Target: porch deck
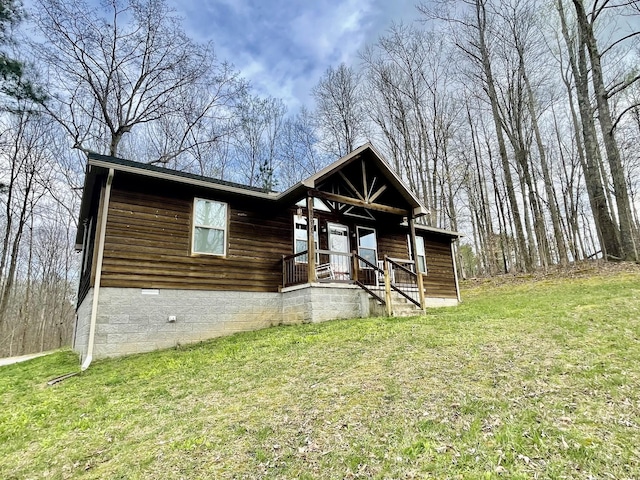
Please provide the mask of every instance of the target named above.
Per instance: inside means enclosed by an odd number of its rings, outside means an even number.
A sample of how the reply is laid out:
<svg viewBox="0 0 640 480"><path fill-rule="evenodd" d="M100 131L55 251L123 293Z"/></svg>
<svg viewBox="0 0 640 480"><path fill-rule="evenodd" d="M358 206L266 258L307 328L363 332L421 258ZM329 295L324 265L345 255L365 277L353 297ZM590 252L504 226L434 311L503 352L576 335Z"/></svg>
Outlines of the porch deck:
<svg viewBox="0 0 640 480"><path fill-rule="evenodd" d="M309 271L308 250L296 254L283 257L282 261L283 273L283 288L310 283L355 284L362 288L371 296L387 307L388 314L392 314L391 301L391 290L396 292L410 302L423 310L425 303L425 292L421 274L415 273L415 264L413 260L385 257L374 264L361 256L355 251L348 253L326 250L316 250L315 262L311 262L312 272Z"/></svg>

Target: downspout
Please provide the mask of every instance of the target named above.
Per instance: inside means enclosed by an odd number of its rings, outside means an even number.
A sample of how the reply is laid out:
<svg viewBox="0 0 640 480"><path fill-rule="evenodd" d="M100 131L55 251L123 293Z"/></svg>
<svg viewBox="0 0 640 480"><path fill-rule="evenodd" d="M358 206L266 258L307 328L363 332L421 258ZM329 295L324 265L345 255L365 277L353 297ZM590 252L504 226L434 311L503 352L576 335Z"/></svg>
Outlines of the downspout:
<svg viewBox="0 0 640 480"><path fill-rule="evenodd" d="M89 336L87 350L87 354L81 366L82 371L86 370L90 365L92 361L94 343L96 326L98 305L103 260L107 218L112 183L114 175L114 169L110 167L107 179L103 204L101 213L100 234L98 240L98 248L96 264L96 271L94 283L94 289L92 301L92 308L91 312Z"/></svg>
<svg viewBox="0 0 640 480"><path fill-rule="evenodd" d="M459 284L457 269L457 264L455 256L454 245L454 241L453 238L450 245L451 247L451 254L453 270L456 290L457 300L459 304L461 301L460 291Z"/></svg>

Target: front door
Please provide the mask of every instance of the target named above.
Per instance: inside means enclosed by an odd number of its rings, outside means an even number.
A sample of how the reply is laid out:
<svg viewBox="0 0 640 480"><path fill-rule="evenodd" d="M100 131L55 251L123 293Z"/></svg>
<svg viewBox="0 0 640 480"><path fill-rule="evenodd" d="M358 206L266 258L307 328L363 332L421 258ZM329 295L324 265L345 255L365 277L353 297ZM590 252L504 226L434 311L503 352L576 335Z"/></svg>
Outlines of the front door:
<svg viewBox="0 0 640 480"><path fill-rule="evenodd" d="M328 235L328 240L329 250L336 253L330 254L330 262L336 279L341 280L350 280L349 234L348 227L344 225L333 223L327 223Z"/></svg>

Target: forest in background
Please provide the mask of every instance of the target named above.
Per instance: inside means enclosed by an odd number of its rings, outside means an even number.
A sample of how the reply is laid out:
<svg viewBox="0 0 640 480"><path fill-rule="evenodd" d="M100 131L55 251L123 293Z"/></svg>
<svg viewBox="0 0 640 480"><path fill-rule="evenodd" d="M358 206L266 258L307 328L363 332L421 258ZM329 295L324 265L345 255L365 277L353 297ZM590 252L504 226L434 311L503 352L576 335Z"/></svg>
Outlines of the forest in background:
<svg viewBox="0 0 640 480"><path fill-rule="evenodd" d="M361 49L357 63L330 66L310 93L314 104L290 113L281 99L259 95L230 63L215 56L214 44L198 44L186 34L181 21L165 0L111 0L96 6L81 0L35 0L29 13L17 1L0 2L0 243L0 357L50 349L71 342L79 257L73 249L87 151L92 151L274 190L284 189L370 140L429 209L425 223L465 234L455 249L460 276L469 277L531 271L588 259L639 261L640 244L640 3L632 0L442 0L419 4L420 22L393 24L377 41Z"/></svg>

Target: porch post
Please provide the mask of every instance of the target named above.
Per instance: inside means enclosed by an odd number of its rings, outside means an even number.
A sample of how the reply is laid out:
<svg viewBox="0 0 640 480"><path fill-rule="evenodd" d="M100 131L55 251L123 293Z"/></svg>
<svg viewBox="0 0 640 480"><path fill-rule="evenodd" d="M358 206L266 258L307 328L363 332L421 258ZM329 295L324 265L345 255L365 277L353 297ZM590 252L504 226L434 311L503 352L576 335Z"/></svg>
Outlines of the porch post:
<svg viewBox="0 0 640 480"><path fill-rule="evenodd" d="M419 264L417 256L417 247L416 243L415 222L413 215L414 214L410 214L408 220L410 232L410 236L411 248L415 269L419 293L420 307L424 312L425 308L425 295L423 277L422 272L420 272Z"/></svg>
<svg viewBox="0 0 640 480"><path fill-rule="evenodd" d="M385 297L387 316L392 316L393 308L392 308L391 285L388 257L385 254L384 259L384 273L385 293Z"/></svg>
<svg viewBox="0 0 640 480"><path fill-rule="evenodd" d="M307 230L308 236L307 240L308 250L308 283L314 283L316 280L315 242L314 235L314 223L313 200L313 196L309 195L307 197Z"/></svg>
<svg viewBox="0 0 640 480"><path fill-rule="evenodd" d="M354 250L353 249L351 254L352 266L352 279L355 283L359 280L358 275L359 267L359 263L356 257L356 253L358 253Z"/></svg>

